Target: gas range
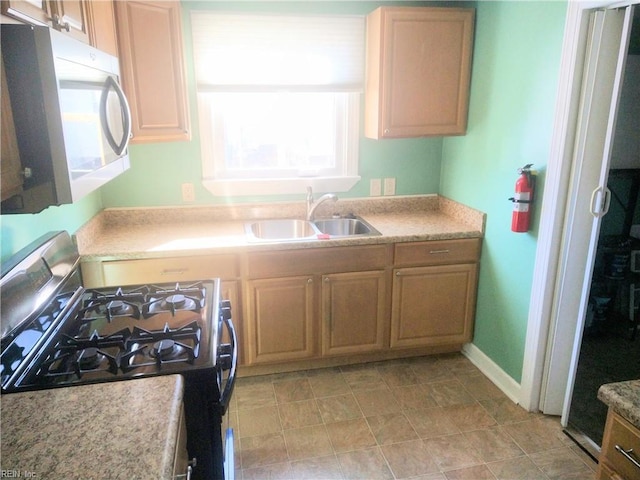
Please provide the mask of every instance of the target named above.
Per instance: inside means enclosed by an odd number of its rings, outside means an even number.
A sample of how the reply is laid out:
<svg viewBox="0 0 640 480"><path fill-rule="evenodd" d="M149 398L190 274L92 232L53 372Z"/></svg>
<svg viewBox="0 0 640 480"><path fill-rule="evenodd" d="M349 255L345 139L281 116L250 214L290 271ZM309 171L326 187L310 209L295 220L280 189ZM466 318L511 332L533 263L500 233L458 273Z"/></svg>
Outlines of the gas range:
<svg viewBox="0 0 640 480"><path fill-rule="evenodd" d="M237 360L237 348L229 301L220 299L220 279L210 279L187 283L168 283L87 289L82 286L78 254L67 232L55 232L38 240L3 266L0 287L2 307L1 330L0 376L3 394L17 392L133 379L157 375L180 374L185 378L184 404L189 456L197 459L198 467L194 469L192 478L224 478L221 424L233 390ZM223 330L231 341L223 342Z"/></svg>

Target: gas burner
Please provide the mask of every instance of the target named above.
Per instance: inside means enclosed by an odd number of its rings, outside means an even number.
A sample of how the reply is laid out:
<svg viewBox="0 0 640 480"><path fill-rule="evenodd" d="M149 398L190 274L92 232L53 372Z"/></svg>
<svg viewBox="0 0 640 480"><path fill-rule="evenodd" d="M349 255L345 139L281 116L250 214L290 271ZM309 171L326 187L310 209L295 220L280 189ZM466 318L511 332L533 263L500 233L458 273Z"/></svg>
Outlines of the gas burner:
<svg viewBox="0 0 640 480"><path fill-rule="evenodd" d="M168 358L174 350L176 346L176 342L170 339L166 339L155 342L151 351L151 355L155 357L162 358L160 359Z"/></svg>
<svg viewBox="0 0 640 480"><path fill-rule="evenodd" d="M139 305L145 302L145 296L148 292L147 287L142 287L126 292L119 288L113 293L104 293L94 290L87 290L86 294L89 294L89 298L86 298L83 303L83 307L79 311L77 317L81 322L90 322L99 319L104 318L108 321L118 317L131 317L136 319L140 318L141 314Z"/></svg>
<svg viewBox="0 0 640 480"><path fill-rule="evenodd" d="M93 347L89 347L80 351L77 361L81 371L84 370L92 370L97 368L101 363L105 357L97 348Z"/></svg>
<svg viewBox="0 0 640 480"><path fill-rule="evenodd" d="M119 368L118 360L116 354L111 354L104 350L93 347L88 347L74 350L56 350L41 363L39 376L42 377L44 382L57 382L56 378L63 378L70 379L74 378L81 379L86 374L91 374L102 376L104 371L117 376Z"/></svg>
<svg viewBox="0 0 640 480"><path fill-rule="evenodd" d="M178 311L187 311L200 312L202 307L204 306L205 290L201 282L191 285L181 286L178 282L173 289L168 289L151 285L147 303L143 304L143 316L147 318L156 314L164 312L170 312L174 317Z"/></svg>

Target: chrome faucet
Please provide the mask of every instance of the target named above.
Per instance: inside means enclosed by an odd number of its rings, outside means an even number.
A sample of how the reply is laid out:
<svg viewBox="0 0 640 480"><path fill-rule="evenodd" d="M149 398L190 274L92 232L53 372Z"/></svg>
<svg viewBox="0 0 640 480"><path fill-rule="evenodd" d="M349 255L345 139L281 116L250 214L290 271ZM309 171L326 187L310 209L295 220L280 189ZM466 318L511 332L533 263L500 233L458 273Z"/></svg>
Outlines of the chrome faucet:
<svg viewBox="0 0 640 480"><path fill-rule="evenodd" d="M335 202L339 199L334 193L328 193L321 196L318 200L314 202L312 187L308 185L307 189L306 206L306 219L309 221L313 221L315 212L318 207L324 202L328 200Z"/></svg>

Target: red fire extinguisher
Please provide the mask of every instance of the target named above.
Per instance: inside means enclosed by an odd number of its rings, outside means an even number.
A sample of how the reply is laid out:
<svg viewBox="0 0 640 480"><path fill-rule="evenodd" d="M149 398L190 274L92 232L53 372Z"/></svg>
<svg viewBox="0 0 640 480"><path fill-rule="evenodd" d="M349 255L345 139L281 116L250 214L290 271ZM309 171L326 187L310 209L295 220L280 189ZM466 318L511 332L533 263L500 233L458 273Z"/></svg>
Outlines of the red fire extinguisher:
<svg viewBox="0 0 640 480"><path fill-rule="evenodd" d="M531 205L533 201L535 184L535 176L531 170L532 164L528 164L518 170L519 176L515 185L515 196L510 198L514 205L512 216L512 221L511 230L514 232L526 232L529 230L531 215Z"/></svg>

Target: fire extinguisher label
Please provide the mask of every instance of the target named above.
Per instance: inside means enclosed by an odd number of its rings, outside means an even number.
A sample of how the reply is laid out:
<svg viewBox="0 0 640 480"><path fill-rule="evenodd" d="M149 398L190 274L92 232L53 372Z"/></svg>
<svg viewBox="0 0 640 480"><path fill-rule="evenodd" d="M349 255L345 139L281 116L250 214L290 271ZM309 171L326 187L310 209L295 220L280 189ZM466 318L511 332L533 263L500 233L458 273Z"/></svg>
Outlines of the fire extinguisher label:
<svg viewBox="0 0 640 480"><path fill-rule="evenodd" d="M519 192L514 194L513 212L528 212L531 198L530 192Z"/></svg>

